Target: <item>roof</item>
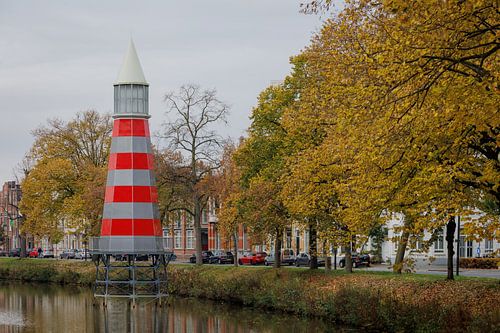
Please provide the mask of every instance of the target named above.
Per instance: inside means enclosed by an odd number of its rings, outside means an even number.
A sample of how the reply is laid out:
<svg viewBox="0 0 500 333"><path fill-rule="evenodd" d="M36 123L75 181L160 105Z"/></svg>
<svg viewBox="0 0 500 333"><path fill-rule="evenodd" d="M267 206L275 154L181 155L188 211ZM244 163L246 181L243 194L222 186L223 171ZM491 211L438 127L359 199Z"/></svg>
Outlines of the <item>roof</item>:
<svg viewBox="0 0 500 333"><path fill-rule="evenodd" d="M116 84L140 84L147 85L141 65L132 39L131 38L129 45L127 53L117 79Z"/></svg>

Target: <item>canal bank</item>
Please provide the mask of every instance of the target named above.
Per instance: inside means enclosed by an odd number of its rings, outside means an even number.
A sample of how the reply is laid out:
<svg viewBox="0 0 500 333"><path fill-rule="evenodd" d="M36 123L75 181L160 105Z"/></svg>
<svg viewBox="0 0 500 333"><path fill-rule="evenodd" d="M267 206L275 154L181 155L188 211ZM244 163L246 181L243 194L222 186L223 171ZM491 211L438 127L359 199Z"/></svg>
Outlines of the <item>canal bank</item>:
<svg viewBox="0 0 500 333"><path fill-rule="evenodd" d="M497 280L479 279L462 279L452 282L444 281L440 276L408 275L396 276L390 273L377 272L348 274L339 271L332 272L286 269L275 270L263 267L244 267L214 266L170 265L169 270L170 292L174 295L202 298L237 303L261 309L269 309L301 315L320 317L332 322L368 329L390 331L460 332L464 331L491 332L500 330L500 285ZM31 259L0 259L0 279L36 282L73 283L90 286L94 277L94 265L89 262Z"/></svg>
<svg viewBox="0 0 500 333"><path fill-rule="evenodd" d="M148 301L139 301L134 307L124 299L113 299L108 301L107 307L94 306L90 288L49 284L41 285L37 283L0 282L0 333L32 333L55 332L74 333L111 332L150 333L170 332L209 333L237 332L242 333L258 332L263 333L277 333L288 332L305 333L309 332L320 333L332 332L343 333L355 333L363 331L336 325L333 328L331 323L317 318L279 314L274 312L254 311L253 308L201 299L174 297L169 297L168 306L160 307Z"/></svg>

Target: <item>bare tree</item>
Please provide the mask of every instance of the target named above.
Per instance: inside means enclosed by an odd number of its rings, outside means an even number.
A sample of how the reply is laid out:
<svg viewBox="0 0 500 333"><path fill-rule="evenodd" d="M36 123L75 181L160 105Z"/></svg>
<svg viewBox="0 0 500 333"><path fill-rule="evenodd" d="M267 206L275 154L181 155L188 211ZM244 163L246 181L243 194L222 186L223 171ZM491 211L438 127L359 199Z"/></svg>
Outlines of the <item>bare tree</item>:
<svg viewBox="0 0 500 333"><path fill-rule="evenodd" d="M216 98L216 90L204 90L198 85L188 84L180 87L177 92L170 92L166 94L164 99L168 106L167 115L172 116L172 121L164 123L164 137L167 141L170 149L179 152L185 157L188 174L187 178L183 181L188 190L188 197L187 204L181 208L194 218L196 264L202 264L202 238L201 219L203 210L207 204L210 193L207 183L207 179L213 171L220 167L221 153L226 140L215 132L214 126L221 123L226 123L226 119L229 109L228 105Z"/></svg>

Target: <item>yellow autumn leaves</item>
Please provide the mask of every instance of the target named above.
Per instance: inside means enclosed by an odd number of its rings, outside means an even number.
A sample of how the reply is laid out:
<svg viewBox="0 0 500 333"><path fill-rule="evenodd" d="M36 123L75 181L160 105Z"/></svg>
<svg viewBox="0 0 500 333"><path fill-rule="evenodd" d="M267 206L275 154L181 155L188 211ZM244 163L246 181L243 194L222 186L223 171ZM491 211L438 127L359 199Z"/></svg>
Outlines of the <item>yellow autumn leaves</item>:
<svg viewBox="0 0 500 333"><path fill-rule="evenodd" d="M269 87L260 97L258 106L254 109L248 137L235 154L235 162L241 168L243 189L248 188L253 179L265 179L274 185L274 191L288 212L282 217L291 216L298 222L315 220L326 235L331 228L348 230L349 234L368 235L371 229L382 223L386 212L399 212L413 216L409 232L416 234L441 228L451 215L465 215L482 211L481 237L500 237L499 217L500 213L500 122L498 81L499 57L498 31L500 22L497 1L393 1L349 1L338 17L328 20L306 49L298 56L292 59L293 71L279 87ZM478 230L468 225L468 232L478 234Z"/></svg>

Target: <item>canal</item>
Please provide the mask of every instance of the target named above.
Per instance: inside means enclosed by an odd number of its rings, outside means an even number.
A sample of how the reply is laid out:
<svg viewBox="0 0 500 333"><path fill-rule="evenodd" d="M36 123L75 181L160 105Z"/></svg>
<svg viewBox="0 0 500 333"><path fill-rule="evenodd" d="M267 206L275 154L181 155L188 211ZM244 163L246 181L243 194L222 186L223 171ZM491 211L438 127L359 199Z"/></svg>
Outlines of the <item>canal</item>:
<svg viewBox="0 0 500 333"><path fill-rule="evenodd" d="M281 313L270 313L263 310L196 299L170 298L168 306L160 307L150 302L140 302L134 309L125 301L116 299L109 302L107 307L93 305L93 297L89 288L40 284L0 283L0 333L62 332L67 333L76 332L80 333L91 332L134 332L138 333L159 332L200 333L233 332L243 333L250 332L281 332L285 333L304 332L357 332L356 330L334 326L328 322L312 318L303 318Z"/></svg>

